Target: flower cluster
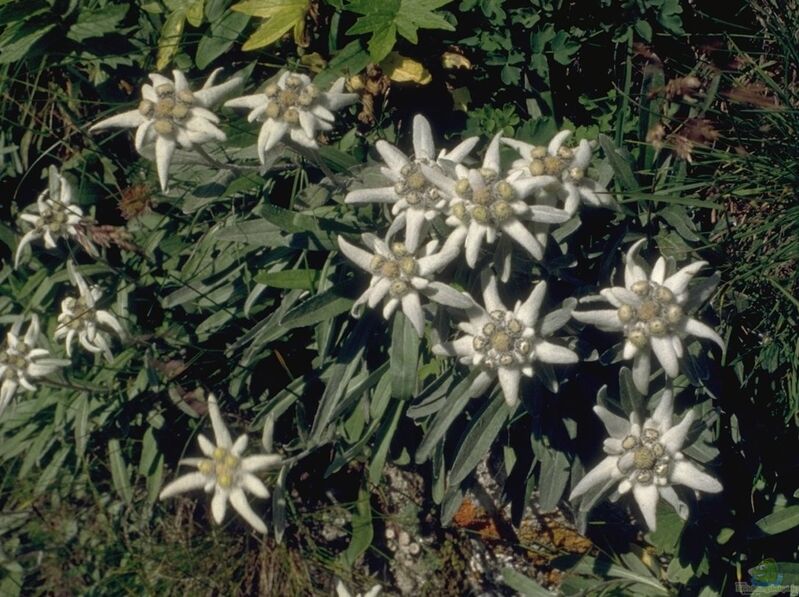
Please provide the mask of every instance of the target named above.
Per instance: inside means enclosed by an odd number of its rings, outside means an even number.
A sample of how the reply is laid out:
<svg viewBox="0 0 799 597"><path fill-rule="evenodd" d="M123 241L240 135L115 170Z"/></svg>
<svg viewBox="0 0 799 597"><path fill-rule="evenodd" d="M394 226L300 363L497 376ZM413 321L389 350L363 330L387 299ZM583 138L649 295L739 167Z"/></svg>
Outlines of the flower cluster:
<svg viewBox="0 0 799 597"><path fill-rule="evenodd" d="M19 387L31 392L36 390L33 381L49 375L68 365L68 360L52 358L48 350L38 346L40 333L40 324L37 316L33 315L24 336L20 337L21 329L24 321L20 316L7 333L5 346L0 347L0 415L3 413Z"/></svg>
<svg viewBox="0 0 799 597"><path fill-rule="evenodd" d="M480 264L484 244L497 244L493 262L500 265L502 282L510 278L513 241L535 260L544 260L547 239L534 227L565 223L572 215L566 210L538 201L552 193L570 193L574 186L572 179L560 177L560 171L524 177L513 171L505 174L501 164L501 135L494 136L479 167L465 166L478 139L468 138L451 150L436 152L431 126L421 114L413 118L413 158L384 141L377 141L376 149L385 164L380 171L393 186L351 190L344 200L348 204L375 202L391 204L391 220L384 243L369 233L363 239L374 251L370 254L339 237L339 247L350 260L373 276L369 287L353 306L353 315L359 315L365 304L374 308L385 296L389 297L382 313L387 320L399 303L419 335L423 336L424 314L419 301L420 292L437 304L465 312L468 320L458 325L464 336L435 344L434 351L443 356L457 356L461 362L479 370L470 390L479 394L498 378L509 407L518 404L521 376L531 377L538 369L548 381L556 379L549 365L577 363L579 357L571 349L547 339L570 319L568 314L557 318L557 325L541 325L539 318L547 283L540 280L524 302L519 301L511 311L500 301L497 278L484 268L482 278L484 308L471 297L434 278L463 253L466 265L473 270ZM592 150L585 141L574 158L585 173ZM417 247L436 230L447 230L446 237L426 244L423 256L416 256ZM403 229L405 241L391 243L389 239ZM565 150L561 133L554 151ZM431 252L444 241L440 253ZM610 205L610 199L603 199L602 205Z"/></svg>
<svg viewBox="0 0 799 597"><path fill-rule="evenodd" d="M615 485L618 494L632 493L650 529L656 527L656 506L660 496L687 517L687 508L673 488L676 484L712 494L722 487L681 453L695 413L689 410L678 424L673 424L673 396L670 379L678 376L686 338L693 336L725 345L715 331L690 315L700 301L692 296L692 279L706 263L698 261L676 270L674 262L660 256L651 269L639 255L645 239L636 242L627 250L623 286L607 288L588 300L606 299L613 309L574 311L577 300L568 297L561 306L545 313L546 295L556 271L549 260L551 227L577 221L581 207L616 208L616 203L590 167L594 148L584 139L569 147L570 131L560 131L544 146L497 135L491 139L481 160L471 157L479 138L467 138L450 150L436 150L431 124L420 114L413 118L412 156L382 139L375 144L385 182L375 188L350 189L343 201L352 206L381 203L386 220L379 230L364 230L357 240L337 237L340 253L369 276L368 285L353 305L353 317L379 305L386 321L400 310L420 339L427 335L434 355L456 359L474 372L468 393L478 397L496 382L508 407L514 410L525 395L523 379L537 376L553 393L559 389L555 367L578 363L575 338L560 334L565 326L579 322L624 335L621 357L633 360L633 381L641 393L649 391L652 352L664 370L667 385L653 414L642 422L638 412L623 418L598 405L594 409L611 436L604 443L605 458L574 486L572 501ZM255 148L264 171L280 142L305 153L318 150L319 133L333 129L334 112L354 102L358 95L345 92L342 78L324 92L308 76L286 71L264 85L262 91L222 102L243 84L237 77L216 85L217 69L199 90L192 90L183 72L174 70L171 78L151 73L137 108L99 121L90 129L135 128L134 146L141 155L155 161L160 187L166 193L173 156L178 149L194 153L207 163L226 168L202 149L205 144L227 140L214 107L250 110L246 120L261 125ZM168 483L159 494L162 499L199 488L212 494L211 513L218 524L224 520L228 503L257 531L266 533L266 522L252 509L246 493L265 499L270 494L258 472L287 464L264 439L265 453L246 456L247 435L233 441L212 393L207 402L215 441L198 435L201 456L180 461L197 469ZM71 259L65 265L76 293L63 298L53 337L71 359L75 342L89 352L113 360L112 342L127 339L120 317L103 308L103 291L84 277ZM61 240L77 241L96 257L98 253L84 231L93 224L75 204L72 186L55 168L50 168L48 189L38 197L35 207L19 216L25 231L16 249L15 268L24 249L41 238L50 250ZM20 338L22 318L13 325L0 352L0 414L20 387L33 392L34 382L70 364L40 347L39 320L34 314L24 338ZM503 151L519 155L503 167Z"/></svg>
<svg viewBox="0 0 799 597"><path fill-rule="evenodd" d="M641 239L630 247L627 254L624 275L624 287L613 287L602 290L601 295L616 309L574 312L573 316L580 321L591 324L608 331L624 331L625 341L622 354L624 359L633 359L633 378L636 386L641 393L647 393L651 369L651 351L655 354L667 376L673 378L679 374L679 361L684 351L681 338L691 335L714 341L724 350L724 342L713 329L685 313L685 306L689 300L688 285L692 278L707 262L701 261L692 263L667 276L667 262L661 255L648 275L638 253L645 239Z"/></svg>
<svg viewBox="0 0 799 597"><path fill-rule="evenodd" d="M181 464L197 467L197 471L181 476L165 486L160 493L160 499L165 499L181 493L202 488L207 494L212 492L211 509L214 520L218 524L223 523L228 501L249 525L262 534L267 532L266 523L252 510L244 490L260 498L269 498L269 491L262 481L254 473L263 470L280 466L283 458L276 454L261 454L242 457L248 445L248 435L240 435L234 443L221 415L215 395L211 394L208 397L208 413L211 420L215 442L212 442L202 434L198 435L198 442L204 457L182 459Z"/></svg>
<svg viewBox="0 0 799 597"><path fill-rule="evenodd" d="M614 414L602 406L595 406L594 411L604 424L610 436L604 443L604 450L607 455L598 465L586 474L574 488L569 500L576 500L596 486L602 486L609 482L618 482L618 494L632 493L650 530L656 530L656 506L660 496L675 509L681 518L686 519L688 515L688 506L679 499L672 485L683 485L698 491L716 493L722 490L721 484L686 459L681 451L690 427L694 419L694 412L689 410L678 424L673 425L673 391L665 389L653 414L641 424L638 414L634 412L629 416L629 421Z"/></svg>
<svg viewBox="0 0 799 597"><path fill-rule="evenodd" d="M73 204L74 191L71 185L58 171L55 167L51 166L48 170L48 188L40 193L35 204L36 213L24 213L19 216L23 226L33 225L31 229L26 232L19 241L15 254L14 267L18 267L23 250L34 241L42 238L47 249L56 249L58 238L77 240L91 253L96 255L96 249L83 233L87 220L78 206Z"/></svg>

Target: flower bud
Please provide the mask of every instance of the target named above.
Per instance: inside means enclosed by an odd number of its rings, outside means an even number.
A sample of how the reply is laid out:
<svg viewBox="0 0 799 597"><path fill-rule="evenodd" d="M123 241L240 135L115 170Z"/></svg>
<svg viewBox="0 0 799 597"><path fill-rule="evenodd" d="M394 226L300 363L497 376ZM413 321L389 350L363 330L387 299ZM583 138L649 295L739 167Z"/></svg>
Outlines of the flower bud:
<svg viewBox="0 0 799 597"><path fill-rule="evenodd" d="M531 175L536 176L540 176L544 174L546 170L543 160L539 159L534 159L529 163L528 168Z"/></svg>
<svg viewBox="0 0 799 597"><path fill-rule="evenodd" d="M650 287L649 282L644 280L639 280L632 284L630 290L637 295L642 297L648 294Z"/></svg>
<svg viewBox="0 0 799 597"><path fill-rule="evenodd" d="M619 319L622 323L628 323L632 321L635 317L635 311L631 305L624 304L618 308L617 315Z"/></svg>

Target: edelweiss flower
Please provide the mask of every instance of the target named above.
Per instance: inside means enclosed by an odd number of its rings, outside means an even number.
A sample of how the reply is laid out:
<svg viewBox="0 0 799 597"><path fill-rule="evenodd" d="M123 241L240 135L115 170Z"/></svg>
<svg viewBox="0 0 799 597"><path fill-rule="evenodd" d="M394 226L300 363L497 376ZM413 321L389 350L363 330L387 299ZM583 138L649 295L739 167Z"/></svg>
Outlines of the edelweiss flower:
<svg viewBox="0 0 799 597"><path fill-rule="evenodd" d="M684 520L688 518L688 506L680 500L672 485L684 485L698 491L713 493L720 492L723 487L716 479L701 471L680 452L694 417L694 411L689 411L677 425L672 426L673 408L673 392L667 389L663 394L659 403L652 416L641 425L637 413L632 413L628 421L612 413L601 406L595 406L594 411L603 422L610 436L604 443L605 458L584 476L571 493L569 500L575 500L593 487L603 485L613 480L619 480L618 492L623 495L631 490L648 526L653 532L656 528L656 508L659 497L663 497Z"/></svg>
<svg viewBox="0 0 799 597"><path fill-rule="evenodd" d="M539 316L547 286L545 282L539 282L524 302L518 301L513 310L508 310L499 297L496 276L483 274L483 296L485 309L475 304L469 313L470 321L461 323L459 327L465 334L453 341L432 347L435 353L444 356L459 356L462 363L482 369L473 386L484 388L497 375L507 404L512 407L517 404L519 397L519 387L522 374L531 378L534 374L534 361L544 364L563 364L576 363L579 357L569 349L550 342L544 338L564 325L565 319L553 324L539 324Z"/></svg>
<svg viewBox="0 0 799 597"><path fill-rule="evenodd" d="M176 146L191 151L195 145L201 145L211 140L226 141L226 135L216 126L220 119L209 109L240 84L240 79L235 78L217 86L212 83L222 69L217 69L212 73L202 89L192 92L184 75L180 70L173 70L174 81L156 73L148 75L153 85L146 84L142 86L142 100L137 109L113 116L97 123L90 128L91 132L117 127L124 128L137 128L135 139L135 148L142 156L152 159L152 143L161 189L166 192L168 180L168 171Z"/></svg>
<svg viewBox="0 0 799 597"><path fill-rule="evenodd" d="M362 239L372 253L359 248L339 236L338 243L341 250L354 264L372 275L369 287L353 305L352 315L359 317L366 303L372 309L388 296L383 309L383 317L388 320L399 305L420 337L424 332L424 313L421 306L419 293L438 303L457 308L468 308L473 304L470 298L447 285L433 280L432 276L457 257L459 249L451 243L447 243L437 253L438 241L430 241L417 255L409 251L403 242L394 242L390 245L371 234L363 234Z"/></svg>
<svg viewBox="0 0 799 597"><path fill-rule="evenodd" d="M96 305L103 295L102 291L96 286L90 287L80 273L76 271L71 261L66 264L72 285L79 287L79 297L68 297L61 301L61 313L58 317L59 326L55 331L54 336L56 340L66 339L66 355L71 356L73 342L76 336L83 347L91 353L102 353L109 362L114 358L110 348L110 334L102 328L109 328L121 338L124 337L124 331L118 319L108 311L97 309Z"/></svg>
<svg viewBox="0 0 799 597"><path fill-rule="evenodd" d="M546 175L553 177L552 183L540 191L539 200L545 204L554 204L555 199L564 199L564 208L570 215L575 213L581 199L592 206L612 207L614 202L607 190L596 181L588 177L586 172L592 156L592 150L589 142L582 138L577 148L573 149L563 145L566 140L572 133L566 129L556 134L547 146L537 146L509 138L502 138L503 142L518 151L522 157L513 163L509 179L521 179Z"/></svg>
<svg viewBox="0 0 799 597"><path fill-rule="evenodd" d="M501 232L520 244L536 260L544 259L544 246L528 230L524 222L562 223L569 219L569 214L562 210L549 206L528 205L524 200L536 189L541 188L553 182L554 178L550 176L543 176L506 180L499 178L500 166L499 135L496 135L489 146L481 169L468 169L460 164L455 165L457 181L444 175L441 171L422 165L422 171L427 178L442 190L449 199L447 224L455 229L452 234L465 243L466 262L471 268L475 267L483 240L493 243Z"/></svg>
<svg viewBox="0 0 799 597"><path fill-rule="evenodd" d="M277 454L264 454L241 457L248 444L248 435L241 435L233 442L219 410L215 396L211 393L208 398L208 410L214 433L215 445L202 434L198 434L198 443L205 458L188 458L180 460L181 464L197 467L198 471L181 476L164 487L160 494L159 499L165 499L187 491L203 488L206 493L214 492L211 504L212 515L216 523L221 524L225 516L228 500L239 514L258 532L267 533L267 528L264 522L252 509L244 492L245 490L260 498L269 498L269 491L261 480L252 473L277 466L281 464L281 456Z"/></svg>
<svg viewBox="0 0 799 597"><path fill-rule="evenodd" d="M5 409L20 385L27 391L35 391L32 380L51 374L60 368L70 364L69 360L50 358L48 350L41 348L36 348L39 338L40 328L38 317L34 314L24 336L21 340L20 335L23 319L18 319L6 335L6 345L0 349L0 415Z"/></svg>
<svg viewBox="0 0 799 597"><path fill-rule="evenodd" d="M668 377L675 378L679 373L679 359L684 354L681 338L690 335L714 341L724 350L724 343L720 336L710 327L687 315L683 309L689 297L687 286L695 274L707 263L703 261L691 263L670 276L666 275L667 263L662 256L658 258L650 275L646 273L645 264L639 262L638 251L646 239L641 239L632 246L627 253L624 277L626 287L614 287L602 290L601 294L616 309L578 312L573 312L573 317L582 322L592 324L606 331L623 331L626 337L623 352L623 359L634 359L633 378L636 386L641 393L647 393L651 368L650 347L654 353Z"/></svg>
<svg viewBox="0 0 799 597"><path fill-rule="evenodd" d="M358 96L353 93L343 93L344 78L338 79L328 92L322 92L311 81L307 75L285 71L276 82L268 84L263 92L229 100L223 105L233 108L246 108L250 110L248 121L264 121L260 131L257 143L259 157L262 163L266 163L266 155L283 137L288 132L292 141L306 148L317 148L316 136L317 132L331 130L335 119L334 112L355 102Z"/></svg>
<svg viewBox="0 0 799 597"><path fill-rule="evenodd" d="M406 246L411 252L416 249L423 234L425 223L444 213L448 203L447 197L427 179L421 168L422 165L438 170L447 175L453 170L453 166L463 161L479 140L477 136L466 139L449 152L442 150L437 158L430 124L422 115L415 115L413 122L413 136L414 160L409 159L401 150L381 139L374 145L386 164L381 170L384 176L393 182L393 186L350 191L345 198L345 203L357 203L376 202L393 204L391 212L396 218L396 227L406 226Z"/></svg>
<svg viewBox="0 0 799 597"><path fill-rule="evenodd" d="M372 587L370 590L363 594L357 593L353 595L339 578L336 585L336 589L337 597L375 597L379 594L382 589L382 586L378 584Z"/></svg>
<svg viewBox="0 0 799 597"><path fill-rule="evenodd" d="M49 249L55 248L58 238L75 238L90 252L96 253L96 249L86 238L81 235L80 227L83 221L83 211L77 206L72 204L73 196L73 189L67 180L61 175L55 167L51 166L48 171L48 189L39 194L36 205L38 214L30 213L24 213L20 215L20 220L33 225L33 229L24 234L18 245L15 256L15 269L18 265L23 249L30 243L43 237L45 246Z"/></svg>

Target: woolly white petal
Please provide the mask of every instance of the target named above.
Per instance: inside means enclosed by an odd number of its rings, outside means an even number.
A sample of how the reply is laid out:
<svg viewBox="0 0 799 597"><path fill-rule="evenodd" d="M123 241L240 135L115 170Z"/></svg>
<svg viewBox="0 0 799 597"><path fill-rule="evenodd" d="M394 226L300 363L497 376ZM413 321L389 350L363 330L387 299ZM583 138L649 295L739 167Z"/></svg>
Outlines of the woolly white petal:
<svg viewBox="0 0 799 597"><path fill-rule="evenodd" d="M576 311L572 312L572 317L581 322L593 325L601 329L608 331L614 331L623 329L623 324L619 319L617 310L599 310L578 312Z"/></svg>
<svg viewBox="0 0 799 597"><path fill-rule="evenodd" d="M695 415L694 411L690 410L685 415L678 425L670 428L664 433L660 441L663 446L670 454L674 454L682 448L691 425L694 421Z"/></svg>
<svg viewBox="0 0 799 597"><path fill-rule="evenodd" d="M531 255L537 260L542 260L544 255L544 248L533 236L530 232L520 221L514 219L502 225L502 230L520 245Z"/></svg>
<svg viewBox="0 0 799 597"><path fill-rule="evenodd" d="M708 263L704 261L697 261L684 267L671 276L664 280L663 285L673 292L676 296L682 294L686 289L688 284L698 271Z"/></svg>
<svg viewBox="0 0 799 597"><path fill-rule="evenodd" d="M431 282L425 290L424 293L429 299L440 304L451 307L461 309L468 309L474 307L474 302L472 298L465 294L456 290L450 286L439 282Z"/></svg>
<svg viewBox="0 0 799 597"><path fill-rule="evenodd" d="M503 311L507 310L502 301L499 295L496 277L488 270L484 270L482 277L483 293L482 293L486 311L490 313L497 310Z"/></svg>
<svg viewBox="0 0 799 597"><path fill-rule="evenodd" d="M168 171L176 145L176 140L160 136L155 140L155 153L158 176L162 191L166 192L168 181Z"/></svg>
<svg viewBox="0 0 799 597"><path fill-rule="evenodd" d="M459 163L463 161L479 142L479 136L474 136L464 140L451 150L447 152L442 152L439 159L449 161L455 163Z"/></svg>
<svg viewBox="0 0 799 597"><path fill-rule="evenodd" d="M391 170L398 172L409 162L408 157L398 149L384 140L378 140L375 146L375 148L381 156L384 161Z"/></svg>
<svg viewBox="0 0 799 597"><path fill-rule="evenodd" d="M649 348L639 350L634 359L632 371L634 384L637 390L643 394L647 394L649 385L649 380L651 369L651 359Z"/></svg>
<svg viewBox="0 0 799 597"><path fill-rule="evenodd" d="M159 499L166 499L174 496L178 494L202 488L208 480L208 477L199 472L193 472L177 478L163 488L159 495Z"/></svg>
<svg viewBox="0 0 799 597"><path fill-rule="evenodd" d="M467 264L472 268L476 265L482 244L486 231L485 227L475 222L470 222L465 241L465 256Z"/></svg>
<svg viewBox="0 0 799 597"><path fill-rule="evenodd" d="M521 376L521 372L517 369L513 368L499 367L498 372L499 381L502 388L505 401L509 406L513 407L518 403L519 397L519 387Z"/></svg>
<svg viewBox="0 0 799 597"><path fill-rule="evenodd" d="M644 281L648 279L647 274L637 261L640 248L647 240L643 238L633 244L628 250L626 255L624 280L627 288L631 287L636 281Z"/></svg>
<svg viewBox="0 0 799 597"><path fill-rule="evenodd" d="M212 392L208 397L208 411L211 421L217 446L227 449L231 449L232 442L230 434L221 415L215 395Z"/></svg>
<svg viewBox="0 0 799 597"><path fill-rule="evenodd" d="M264 522L252 509L244 493L243 488L236 487L231 490L229 497L231 504L241 517L257 531L263 533L267 533L267 528Z"/></svg>
<svg viewBox="0 0 799 597"><path fill-rule="evenodd" d="M682 326L682 331L687 334L710 340L716 343L723 351L725 347L723 339L711 328L705 324L695 319L689 317L684 319Z"/></svg>
<svg viewBox="0 0 799 597"><path fill-rule="evenodd" d="M223 105L226 107L235 108L243 108L252 110L269 102L269 100L266 95L262 93L258 93L258 94L243 96L226 101Z"/></svg>
<svg viewBox="0 0 799 597"><path fill-rule="evenodd" d="M666 268L666 260L661 255L656 261L651 273L650 278L651 281L657 284L663 284L665 276Z"/></svg>
<svg viewBox="0 0 799 597"><path fill-rule="evenodd" d="M259 455L249 456L241 460L240 467L243 472L253 472L264 469L278 467L282 462L282 457L278 454L261 454Z"/></svg>
<svg viewBox="0 0 799 597"><path fill-rule="evenodd" d="M217 524L221 524L224 519L227 507L228 493L217 485L215 489L211 504L212 514L214 519Z"/></svg>
<svg viewBox="0 0 799 597"><path fill-rule="evenodd" d="M417 333L420 337L423 335L424 329L424 313L422 310L418 294L415 292L408 292L401 299L402 308L403 312L409 320Z"/></svg>
<svg viewBox="0 0 799 597"><path fill-rule="evenodd" d="M399 197L393 187L382 187L378 188L360 189L349 192L345 198L345 203L365 203L370 202L389 203L393 203L397 201Z"/></svg>
<svg viewBox="0 0 799 597"><path fill-rule="evenodd" d="M673 465L670 477L670 483L684 485L698 491L710 493L719 493L722 489L722 485L716 479L701 471L694 465L686 460L677 460Z"/></svg>
<svg viewBox="0 0 799 597"><path fill-rule="evenodd" d="M535 344L535 354L537 359L546 363L557 364L570 364L578 362L578 355L568 348L564 347L544 341L540 341Z"/></svg>
<svg viewBox="0 0 799 597"><path fill-rule="evenodd" d="M657 486L653 484L646 485L636 484L633 488L633 495L640 509L646 523L651 531L655 531L657 523L656 511L659 495Z"/></svg>
<svg viewBox="0 0 799 597"><path fill-rule="evenodd" d="M266 164L266 153L275 147L285 134L289 127L288 124L282 121L277 121L273 119L267 119L260 129L257 143L259 158L262 164Z"/></svg>
<svg viewBox="0 0 799 597"><path fill-rule="evenodd" d="M574 488L569 497L570 501L574 500L582 495L595 486L602 485L612 478L613 474L616 469L618 460L618 456L607 456L584 476Z"/></svg>
<svg viewBox="0 0 799 597"><path fill-rule="evenodd" d="M435 159L435 147L430 124L424 116L417 114L413 120L413 138L414 156L417 160L422 159L432 160Z"/></svg>
<svg viewBox="0 0 799 597"><path fill-rule="evenodd" d="M534 205L529 207L529 216L533 221L550 224L556 224L565 222L571 218L570 214L564 210L549 206L540 206Z"/></svg>
<svg viewBox="0 0 799 597"><path fill-rule="evenodd" d="M679 376L679 364L670 336L652 336L650 339L652 349L663 368L667 376L673 378Z"/></svg>
<svg viewBox="0 0 799 597"><path fill-rule="evenodd" d="M545 281L540 281L533 289L528 297L515 311L516 317L528 327L534 326L538 322L541 307L547 290L547 285Z"/></svg>
<svg viewBox="0 0 799 597"><path fill-rule="evenodd" d="M134 128L139 126L149 120L137 110L132 110L105 119L91 126L89 131L94 132L109 128Z"/></svg>
<svg viewBox="0 0 799 597"><path fill-rule="evenodd" d="M366 251L350 243L340 235L337 240L341 252L357 266L362 269L371 273L371 266L374 256Z"/></svg>
<svg viewBox="0 0 799 597"><path fill-rule="evenodd" d="M631 425L629 421L611 412L602 406L596 405L593 410L603 423L610 436L616 439L622 439L630 434Z"/></svg>
<svg viewBox="0 0 799 597"><path fill-rule="evenodd" d="M269 490L259 478L249 473L241 474L241 486L248 491L257 497L264 499L269 497Z"/></svg>
<svg viewBox="0 0 799 597"><path fill-rule="evenodd" d="M559 149L572 133L571 131L567 130L563 130L556 134L549 143L547 147L547 150L550 155L556 155Z"/></svg>
<svg viewBox="0 0 799 597"><path fill-rule="evenodd" d="M245 434L241 434L235 441L230 449L231 453L238 458L242 455L246 448L248 444L248 436Z"/></svg>
<svg viewBox="0 0 799 597"><path fill-rule="evenodd" d="M482 164L483 168L492 170L498 173L500 172L500 147L501 133L497 133L492 139L488 147Z"/></svg>

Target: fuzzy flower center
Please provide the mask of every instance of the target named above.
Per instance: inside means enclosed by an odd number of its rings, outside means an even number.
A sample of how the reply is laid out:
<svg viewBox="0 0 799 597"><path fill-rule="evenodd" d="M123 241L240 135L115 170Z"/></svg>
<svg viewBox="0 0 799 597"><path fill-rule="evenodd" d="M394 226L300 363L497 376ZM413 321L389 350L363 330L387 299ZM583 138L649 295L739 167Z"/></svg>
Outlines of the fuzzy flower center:
<svg viewBox="0 0 799 597"><path fill-rule="evenodd" d="M395 184L394 191L412 207L416 207L425 209L436 208L436 203L441 200L442 196L439 190L432 185L423 174L418 163L408 163L402 167L400 174L403 178Z"/></svg>
<svg viewBox="0 0 799 597"><path fill-rule="evenodd" d="M374 256L371 263L371 269L374 275L390 280L389 294L395 298L400 298L411 290L410 280L418 273L418 264L414 256L409 253L403 242L394 242L391 247L392 257L388 258L378 255Z"/></svg>
<svg viewBox="0 0 799 597"><path fill-rule="evenodd" d="M319 88L312 84L304 84L300 77L293 75L287 78L282 86L277 83L270 83L264 91L267 98L266 117L272 119L281 120L291 125L299 125L300 111L308 110L316 103L320 96Z"/></svg>
<svg viewBox="0 0 799 597"><path fill-rule="evenodd" d="M530 152L530 160L528 164L529 173L533 176L549 175L570 180L574 182L579 182L584 178L585 173L584 169L571 166L574 156L574 150L565 146L560 147L555 155L550 155L546 147L540 146L536 146Z"/></svg>
<svg viewBox="0 0 799 597"><path fill-rule="evenodd" d="M473 220L484 225L496 228L515 215L511 203L517 199L516 193L512 186L506 180L497 180L497 173L493 170L484 168L479 171L481 180L480 184L473 185L469 179L465 178L459 179L455 187L456 196L463 200L452 205L452 214L464 223Z"/></svg>
<svg viewBox="0 0 799 597"><path fill-rule="evenodd" d="M76 297L66 297L63 312L69 313L70 318L63 324L70 328L77 330L85 326L94 320L95 316L95 312L94 308L89 306L83 297L80 296Z"/></svg>
<svg viewBox="0 0 799 597"><path fill-rule="evenodd" d="M666 287L647 281L642 280L634 283L629 289L641 299L639 306L624 304L618 308L617 315L625 327L625 333L629 341L639 348L646 346L651 336L660 336L672 334L684 317L684 311L677 302L673 292Z"/></svg>
<svg viewBox="0 0 799 597"><path fill-rule="evenodd" d="M27 368L29 361L25 355L29 352L30 348L23 343L18 343L16 349L12 351L8 349L0 352L0 366L6 366L1 379L4 380L16 380L19 376L21 371L23 371Z"/></svg>
<svg viewBox="0 0 799 597"><path fill-rule="evenodd" d="M530 340L521 336L525 326L509 311L496 310L490 314L491 320L482 327L481 333L473 337L473 349L483 356L482 362L489 368L508 367L516 363L524 363L528 358L533 347Z"/></svg>
<svg viewBox="0 0 799 597"><path fill-rule="evenodd" d="M198 468L201 473L210 479L214 479L219 486L226 489L231 487L234 483L240 464L240 459L230 451L222 447L215 447L212 459L204 459L199 463Z"/></svg>
<svg viewBox="0 0 799 597"><path fill-rule="evenodd" d="M138 108L140 113L146 117L155 119L154 128L160 136L174 136L178 127L187 119L195 99L192 92L186 88L176 93L174 86L170 83L164 83L155 88L156 94L158 98L156 102L145 99L141 101Z"/></svg>
<svg viewBox="0 0 799 597"><path fill-rule="evenodd" d="M48 230L53 234L60 234L66 231L69 215L66 208L61 204L55 201L51 200L47 202L47 207L41 211L35 225L39 229L44 229Z"/></svg>
<svg viewBox="0 0 799 597"><path fill-rule="evenodd" d="M624 452L620 457L617 465L620 471L632 480L645 485L654 482L660 485L667 484L671 457L662 445L660 433L656 429L646 428L641 432L640 438L629 434L622 442L622 448Z"/></svg>

